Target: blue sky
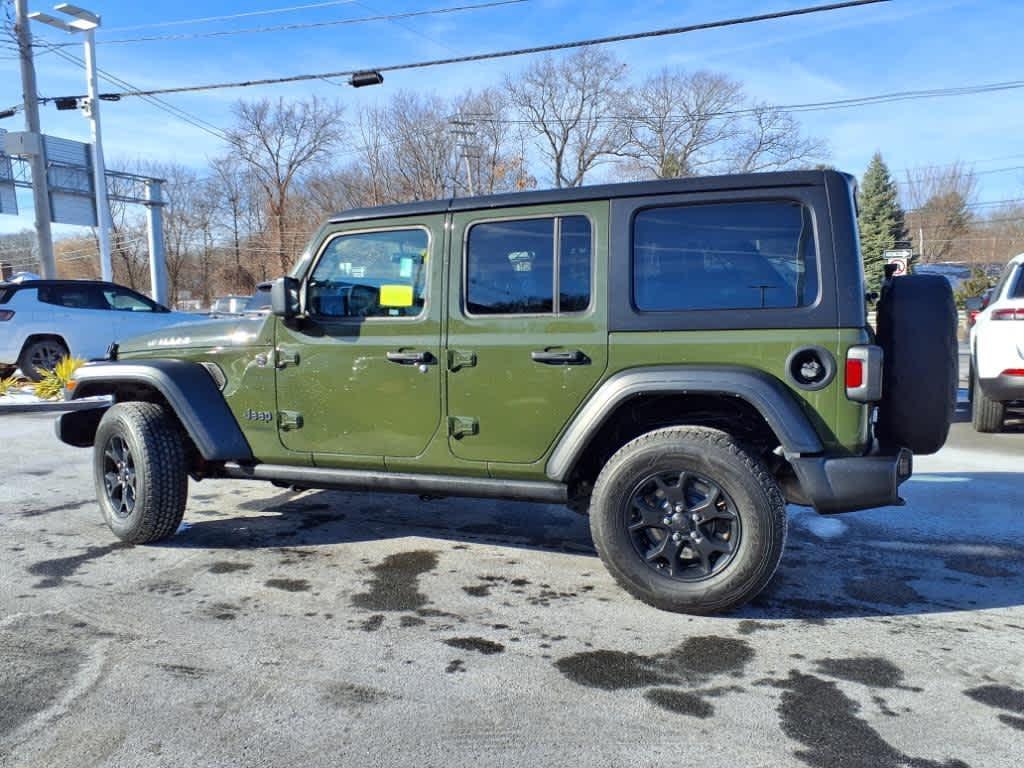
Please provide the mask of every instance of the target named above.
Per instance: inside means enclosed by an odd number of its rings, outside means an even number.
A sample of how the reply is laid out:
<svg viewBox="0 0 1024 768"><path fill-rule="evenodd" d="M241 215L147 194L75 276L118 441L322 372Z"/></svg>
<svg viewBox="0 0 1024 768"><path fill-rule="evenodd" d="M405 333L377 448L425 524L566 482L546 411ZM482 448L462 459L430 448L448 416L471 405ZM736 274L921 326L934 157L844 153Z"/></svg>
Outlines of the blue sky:
<svg viewBox="0 0 1024 768"><path fill-rule="evenodd" d="M142 88L367 67L686 24L798 7L814 0L688 0L534 0L497 8L413 19L214 38L103 45L104 40L159 34L186 34L287 23L303 23L474 3L482 0L363 0L233 21L129 30L124 27L301 5L318 0L232 0L225 2L82 0L102 17L98 65ZM841 99L887 92L960 86L1020 79L1019 30L1024 28L1024 3L1007 0L897 0L879 5L610 46L629 65L632 78L639 79L663 66L721 71L744 83L752 98L779 104ZM1024 90L905 102L798 115L807 132L827 140L833 164L860 176L874 150L880 149L893 170L965 160L979 172L979 201L1024 197L1024 170L1000 170L1024 164ZM230 124L232 103L239 98L320 95L354 106L384 98L398 89L433 90L446 94L496 83L529 63L523 58L388 74L383 86L358 90L321 81L166 97L168 102L221 128ZM200 166L224 149L220 140L135 98L103 104L104 139L109 169L135 157ZM78 94L85 88L83 71L48 51L36 59L40 95ZM88 139L88 123L77 113L42 110L44 132L69 138ZM21 99L17 63L0 53L0 108L15 104ZM30 198L24 196L20 217L0 216L0 232L31 227ZM36 36L55 41L75 40L36 25ZM0 129L23 130L20 115L0 122ZM30 10L49 10L52 3L30 0Z"/></svg>

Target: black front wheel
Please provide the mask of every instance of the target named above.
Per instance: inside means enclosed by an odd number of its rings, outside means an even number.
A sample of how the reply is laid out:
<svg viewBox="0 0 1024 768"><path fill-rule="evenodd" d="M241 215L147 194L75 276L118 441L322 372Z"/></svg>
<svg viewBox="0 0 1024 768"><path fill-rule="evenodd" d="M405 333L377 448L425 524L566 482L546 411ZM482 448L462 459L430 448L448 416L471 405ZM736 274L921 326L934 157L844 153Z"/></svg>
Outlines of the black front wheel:
<svg viewBox="0 0 1024 768"><path fill-rule="evenodd" d="M118 538L134 544L155 542L173 536L181 523L187 499L188 477L184 439L176 420L163 406L151 403L129 402L115 405L104 414L97 430L94 448L94 475L97 495L107 524Z"/></svg>
<svg viewBox="0 0 1024 768"><path fill-rule="evenodd" d="M760 461L745 451L726 432L702 427L675 427L652 431L628 443L609 460L595 484L591 509L591 530L598 551L613 576L628 592L657 608L679 612L705 614L733 609L753 598L772 578L782 557L787 527L784 501L777 484Z"/></svg>

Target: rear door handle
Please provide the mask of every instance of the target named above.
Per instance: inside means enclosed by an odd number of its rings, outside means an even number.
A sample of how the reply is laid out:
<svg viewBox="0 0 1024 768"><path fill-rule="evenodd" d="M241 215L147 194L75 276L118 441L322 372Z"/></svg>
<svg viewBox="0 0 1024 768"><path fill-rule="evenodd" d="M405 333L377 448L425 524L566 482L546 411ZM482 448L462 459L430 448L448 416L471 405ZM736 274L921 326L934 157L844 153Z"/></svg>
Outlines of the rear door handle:
<svg viewBox="0 0 1024 768"><path fill-rule="evenodd" d="M433 362L433 357L431 353L427 351L410 352L396 351L388 351L386 355L387 360L396 363L406 365L427 364Z"/></svg>
<svg viewBox="0 0 1024 768"><path fill-rule="evenodd" d="M580 350L543 350L531 352L531 359L535 362L550 365L575 365L588 364L591 360Z"/></svg>

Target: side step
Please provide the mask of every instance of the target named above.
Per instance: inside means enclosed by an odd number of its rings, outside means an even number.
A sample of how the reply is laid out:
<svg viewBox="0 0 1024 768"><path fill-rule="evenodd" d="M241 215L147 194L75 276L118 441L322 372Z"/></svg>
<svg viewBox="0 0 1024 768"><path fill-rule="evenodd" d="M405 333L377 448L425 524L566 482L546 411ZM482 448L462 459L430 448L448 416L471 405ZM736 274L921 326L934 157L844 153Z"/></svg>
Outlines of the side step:
<svg viewBox="0 0 1024 768"><path fill-rule="evenodd" d="M501 499L565 504L569 498L566 484L554 482L512 480L442 475L397 473L267 464L244 465L236 462L226 462L223 467L223 475L229 478L271 481L303 488L366 491L376 491L436 496L453 496Z"/></svg>

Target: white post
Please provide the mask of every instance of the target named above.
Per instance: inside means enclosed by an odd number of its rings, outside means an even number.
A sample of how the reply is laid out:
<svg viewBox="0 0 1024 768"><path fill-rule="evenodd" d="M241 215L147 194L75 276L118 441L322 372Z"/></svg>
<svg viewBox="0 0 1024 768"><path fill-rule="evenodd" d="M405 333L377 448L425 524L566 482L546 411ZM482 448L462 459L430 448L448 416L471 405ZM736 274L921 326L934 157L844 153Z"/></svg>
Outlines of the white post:
<svg viewBox="0 0 1024 768"><path fill-rule="evenodd" d="M85 61L87 77L88 101L86 113L91 123L92 150L97 228L100 253L102 279L109 282L113 279L110 238L111 224L111 217L107 194L105 167L102 145L96 65L95 58L95 36L94 29L88 29L85 34Z"/></svg>
<svg viewBox="0 0 1024 768"><path fill-rule="evenodd" d="M168 298L167 291L167 278L162 221L162 211L164 204L161 193L161 181L154 179L148 179L145 183L148 226L148 239L150 258L151 296L157 302L166 306Z"/></svg>

